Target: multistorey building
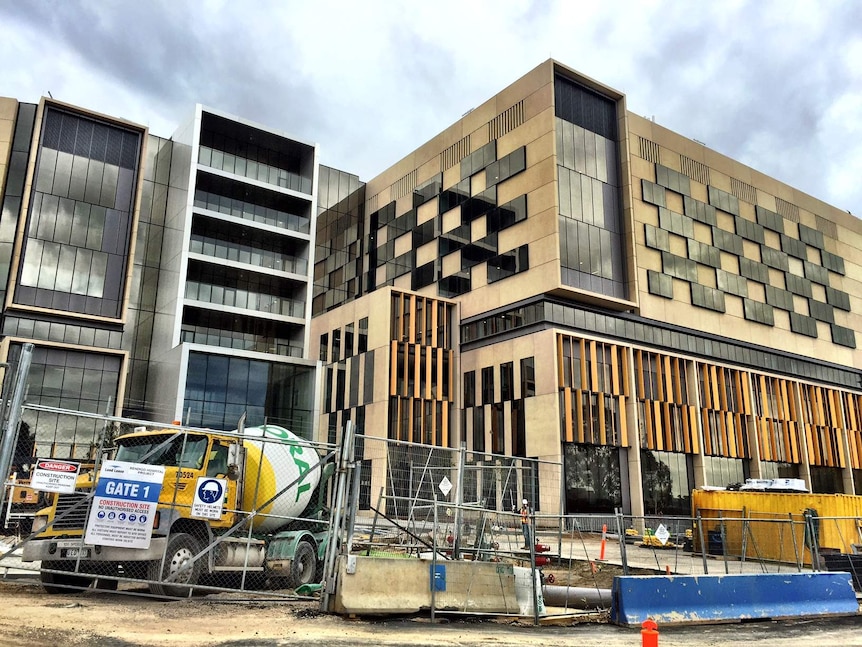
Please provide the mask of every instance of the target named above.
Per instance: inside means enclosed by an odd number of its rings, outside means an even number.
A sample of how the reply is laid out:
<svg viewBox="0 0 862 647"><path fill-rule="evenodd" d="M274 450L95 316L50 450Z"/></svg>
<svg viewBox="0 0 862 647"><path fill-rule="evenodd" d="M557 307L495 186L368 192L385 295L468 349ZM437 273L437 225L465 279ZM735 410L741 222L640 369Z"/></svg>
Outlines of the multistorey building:
<svg viewBox="0 0 862 647"><path fill-rule="evenodd" d="M245 414L246 424L278 423L312 438L315 421L316 360L308 357L318 166L316 146L198 105L188 122L168 140L148 133L147 128L46 98L35 104L0 98L0 289L3 293L1 360L14 362L24 342L35 344L26 401L76 412L116 415L231 430ZM28 413L22 433L33 435L38 456L88 457L103 428L103 422L43 412Z"/></svg>
<svg viewBox="0 0 862 647"><path fill-rule="evenodd" d="M348 419L368 435L455 448L464 443L469 454L539 458L564 464L560 491L531 492L540 510L689 514L692 487L738 483L749 477L798 477L816 492L862 492L862 357L855 344L860 326L862 222L850 215L626 110L623 94L548 60L366 184L363 210L340 213L345 225L330 227L352 251L344 259L355 275L354 287L315 302L312 344L318 344L324 378L320 431L333 440ZM316 282L341 283L346 265L316 256ZM383 466L365 457L365 484L384 484ZM488 487L489 507L508 507ZM318 250L335 235L318 232Z"/></svg>
<svg viewBox="0 0 862 647"><path fill-rule="evenodd" d="M221 429L234 429L244 414L247 424L277 423L287 425L303 436L312 437L316 361L307 356L312 283L311 275L316 216L317 146L198 105L193 118L172 136L172 157L161 254L160 276L154 315L147 400L172 407L175 418L191 425Z"/></svg>
<svg viewBox="0 0 862 647"><path fill-rule="evenodd" d="M279 422L310 438L336 442L348 420L366 437L467 449L469 460L503 465L520 457L542 459L538 469L558 474L559 488L534 474L522 487L539 510L688 513L691 488L773 477L800 477L816 492L862 493L862 354L856 349L862 305L862 223L854 217L626 110L624 94L548 60L367 183L352 174L319 165L317 146L202 106L168 139L138 125L46 98L35 104L0 98L0 290L2 294L0 361L14 361L24 342L35 344L28 401L68 409L231 429L245 413L246 423ZM40 455L82 456L101 424L76 422L42 412L25 420ZM363 507L384 483L388 460L409 460L409 450L386 454L368 440L361 445ZM512 492L475 482L488 506L507 509Z"/></svg>

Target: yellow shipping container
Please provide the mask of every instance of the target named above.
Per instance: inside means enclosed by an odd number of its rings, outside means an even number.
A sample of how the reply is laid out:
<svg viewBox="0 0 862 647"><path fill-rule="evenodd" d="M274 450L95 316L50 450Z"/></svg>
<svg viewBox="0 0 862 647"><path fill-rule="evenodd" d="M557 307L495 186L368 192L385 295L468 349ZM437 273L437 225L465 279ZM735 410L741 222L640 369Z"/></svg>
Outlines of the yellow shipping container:
<svg viewBox="0 0 862 647"><path fill-rule="evenodd" d="M700 515L703 528L693 534L696 550L700 550L701 536L706 544L708 552L743 559L755 559L810 564L811 530L817 539L817 546L821 552L853 553L857 547L862 547L862 496L837 494L775 493L768 492L695 490L692 494L693 517ZM812 524L806 524L806 511L812 518Z"/></svg>

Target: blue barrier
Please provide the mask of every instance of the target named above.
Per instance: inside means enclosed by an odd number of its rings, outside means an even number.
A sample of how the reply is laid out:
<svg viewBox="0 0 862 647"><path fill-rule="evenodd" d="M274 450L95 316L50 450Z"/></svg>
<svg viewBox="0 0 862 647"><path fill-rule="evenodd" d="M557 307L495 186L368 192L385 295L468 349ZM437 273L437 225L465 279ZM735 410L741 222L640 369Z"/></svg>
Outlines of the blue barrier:
<svg viewBox="0 0 862 647"><path fill-rule="evenodd" d="M639 626L647 619L654 619L659 625L726 622L745 620L813 616L858 614L859 608L849 573L839 572L825 572L678 576L625 576L613 578L611 621L620 625Z"/></svg>

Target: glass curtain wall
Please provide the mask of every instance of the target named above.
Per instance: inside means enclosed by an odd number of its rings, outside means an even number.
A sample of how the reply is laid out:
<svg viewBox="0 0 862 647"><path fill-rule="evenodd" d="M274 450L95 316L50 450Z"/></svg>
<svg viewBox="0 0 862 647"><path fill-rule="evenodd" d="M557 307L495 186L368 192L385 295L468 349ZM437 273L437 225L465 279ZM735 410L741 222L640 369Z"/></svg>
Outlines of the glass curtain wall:
<svg viewBox="0 0 862 647"><path fill-rule="evenodd" d="M15 303L118 319L121 314L141 144L141 133L48 106L45 110L36 172L29 210L23 259L15 293Z"/></svg>
<svg viewBox="0 0 862 647"><path fill-rule="evenodd" d="M555 79L555 96L557 169L560 210L559 219L562 284L617 298L626 299L626 277L624 259L620 178L620 166L615 102L559 75Z"/></svg>

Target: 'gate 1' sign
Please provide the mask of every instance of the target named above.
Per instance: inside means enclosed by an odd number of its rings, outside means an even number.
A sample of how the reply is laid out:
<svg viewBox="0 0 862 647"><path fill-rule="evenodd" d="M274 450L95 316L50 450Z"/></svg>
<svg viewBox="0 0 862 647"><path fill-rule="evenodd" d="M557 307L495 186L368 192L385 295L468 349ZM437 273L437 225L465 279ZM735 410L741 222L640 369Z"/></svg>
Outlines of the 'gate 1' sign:
<svg viewBox="0 0 862 647"><path fill-rule="evenodd" d="M65 493L74 493L80 465L78 462L50 459L36 459L35 468L31 476L30 487L35 490L48 492Z"/></svg>
<svg viewBox="0 0 862 647"><path fill-rule="evenodd" d="M149 548L152 528L165 471L164 466L149 465L110 460L104 462L99 472L96 490L90 510L85 537L86 544L132 548Z"/></svg>

